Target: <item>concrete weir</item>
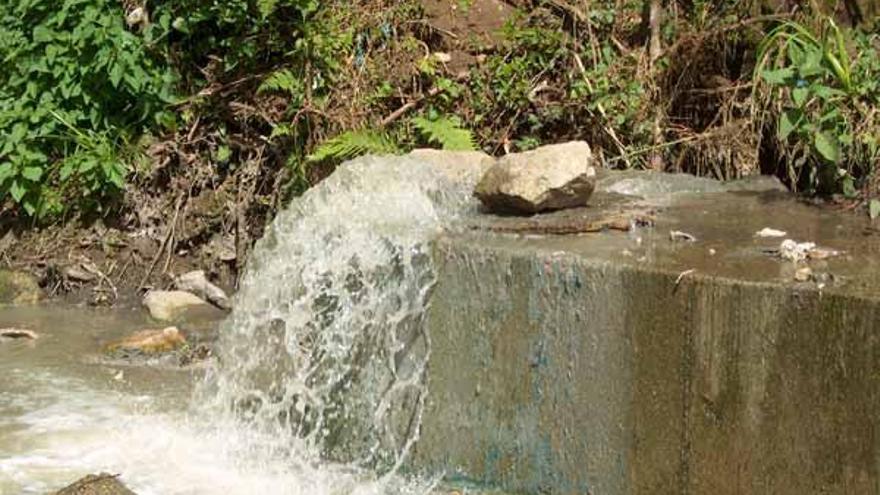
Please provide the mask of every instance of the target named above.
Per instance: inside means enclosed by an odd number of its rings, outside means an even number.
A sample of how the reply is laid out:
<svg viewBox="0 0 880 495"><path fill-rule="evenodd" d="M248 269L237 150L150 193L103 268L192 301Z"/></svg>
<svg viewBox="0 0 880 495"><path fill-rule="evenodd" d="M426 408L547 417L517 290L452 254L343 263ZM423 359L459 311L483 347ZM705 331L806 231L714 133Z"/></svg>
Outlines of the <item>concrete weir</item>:
<svg viewBox="0 0 880 495"><path fill-rule="evenodd" d="M654 226L628 231L559 236L487 233L510 219L489 217L481 227L439 239L434 250L441 269L427 316L431 348L428 375L429 395L419 440L411 460L412 468L446 472L448 478L493 485L512 492L566 494L880 494L880 235L866 220L801 204L777 192L724 192L675 195L664 192L636 203L656 209ZM796 266L769 253L784 239L755 237L764 226L786 231L787 237L843 252L834 258L810 261L812 281L794 281ZM685 231L696 239L693 243L671 239L670 231Z"/></svg>

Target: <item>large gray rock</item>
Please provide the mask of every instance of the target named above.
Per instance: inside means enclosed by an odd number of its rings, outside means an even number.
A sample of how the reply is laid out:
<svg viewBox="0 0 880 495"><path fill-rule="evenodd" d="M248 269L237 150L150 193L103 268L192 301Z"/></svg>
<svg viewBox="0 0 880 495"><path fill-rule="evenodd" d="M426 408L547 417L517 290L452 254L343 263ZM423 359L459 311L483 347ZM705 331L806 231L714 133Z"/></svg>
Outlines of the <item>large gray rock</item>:
<svg viewBox="0 0 880 495"><path fill-rule="evenodd" d="M38 302L42 296L42 292L35 278L27 273L19 271L0 270L0 304L33 304Z"/></svg>
<svg viewBox="0 0 880 495"><path fill-rule="evenodd" d="M231 308L231 302L225 291L210 282L207 278L203 270L197 270L186 273L180 276L175 279L175 287L179 290L189 292L211 303L219 308L227 310Z"/></svg>
<svg viewBox="0 0 880 495"><path fill-rule="evenodd" d="M574 207L585 206L595 187L596 176L591 149L587 143L579 141L546 146L527 152L512 154L502 157L486 173L476 187L475 194L490 211L501 213L528 214Z"/></svg>
<svg viewBox="0 0 880 495"><path fill-rule="evenodd" d="M186 314L192 311L198 311L217 310L197 296L191 293L179 290L173 291L161 291L155 290L149 292L144 296L143 303L149 311L151 316L157 320L166 321L178 320Z"/></svg>

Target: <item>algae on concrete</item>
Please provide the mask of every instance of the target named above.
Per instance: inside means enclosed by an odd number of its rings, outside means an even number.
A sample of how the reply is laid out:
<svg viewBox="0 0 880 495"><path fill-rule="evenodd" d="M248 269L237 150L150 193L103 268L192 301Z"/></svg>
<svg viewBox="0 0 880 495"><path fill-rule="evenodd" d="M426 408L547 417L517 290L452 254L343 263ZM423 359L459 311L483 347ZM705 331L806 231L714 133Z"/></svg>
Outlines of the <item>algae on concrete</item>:
<svg viewBox="0 0 880 495"><path fill-rule="evenodd" d="M427 318L431 346L428 376L429 393L419 441L410 463L413 470L445 471L449 476L527 493L582 494L732 494L877 493L880 482L880 274L878 239L853 217L807 207L775 193L719 193L672 201L658 212L655 228L571 236L520 236L489 233L489 229L450 234L437 242L434 255L440 267ZM788 272L792 264L763 254L766 241L753 234L768 225L845 252L844 256L814 263L812 268L835 275L827 285L795 282ZM694 233L699 242L683 244L668 240L672 229Z"/></svg>

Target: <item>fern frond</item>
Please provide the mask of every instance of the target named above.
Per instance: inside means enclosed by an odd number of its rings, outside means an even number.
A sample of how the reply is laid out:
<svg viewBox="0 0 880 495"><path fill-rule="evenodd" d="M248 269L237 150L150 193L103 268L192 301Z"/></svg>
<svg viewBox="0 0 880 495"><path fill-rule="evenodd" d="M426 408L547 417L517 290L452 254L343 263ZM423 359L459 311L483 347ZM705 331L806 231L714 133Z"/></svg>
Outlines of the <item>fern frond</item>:
<svg viewBox="0 0 880 495"><path fill-rule="evenodd" d="M385 134L377 131L362 129L364 130L348 131L327 140L320 144L307 158L311 163L331 159L343 160L366 154L394 154L399 152L398 145Z"/></svg>
<svg viewBox="0 0 880 495"><path fill-rule="evenodd" d="M413 124L428 141L438 144L445 150L462 151L472 151L476 149L475 140L471 131L463 127L460 121L457 117L450 117L442 116L434 120L421 117L416 117L411 120Z"/></svg>
<svg viewBox="0 0 880 495"><path fill-rule="evenodd" d="M280 137L288 137L294 135L294 128L289 124L285 123L281 123L274 126L270 135L269 139L273 140Z"/></svg>
<svg viewBox="0 0 880 495"><path fill-rule="evenodd" d="M285 93L294 96L300 96L304 91L304 82L289 69L281 69L270 74L262 83L258 89L258 93L275 92Z"/></svg>

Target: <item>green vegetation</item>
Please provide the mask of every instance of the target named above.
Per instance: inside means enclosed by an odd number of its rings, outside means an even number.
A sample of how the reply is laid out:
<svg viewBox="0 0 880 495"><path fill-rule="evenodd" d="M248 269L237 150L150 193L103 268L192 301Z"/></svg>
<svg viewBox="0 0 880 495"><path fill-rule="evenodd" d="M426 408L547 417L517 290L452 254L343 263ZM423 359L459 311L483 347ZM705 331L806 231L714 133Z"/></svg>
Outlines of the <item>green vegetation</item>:
<svg viewBox="0 0 880 495"><path fill-rule="evenodd" d="M756 98L764 104L763 111L777 118L776 144L784 152L792 184L811 192L839 190L849 196L856 196L855 179L868 175L880 156L878 125L874 116L880 97L880 54L875 47L876 37L860 33L845 32L829 17L816 33L805 25L786 21L770 32L759 47L759 63L757 67L756 90L769 86L763 99ZM854 60L849 53L852 48L854 52Z"/></svg>
<svg viewBox="0 0 880 495"><path fill-rule="evenodd" d="M128 167L123 157L126 145L141 132L172 121L167 105L172 101L173 75L151 56L146 39L127 29L122 9L117 2L109 0L24 0L0 2L0 196L9 198L29 215L57 214L69 203L98 209L124 189Z"/></svg>
<svg viewBox="0 0 880 495"><path fill-rule="evenodd" d="M481 2L452 0L438 11L433 2L372 0L355 5L337 0L158 0L152 2L95 0L0 0L0 194L4 215L50 220L67 215L119 213L152 200L160 212L203 192L235 188L238 206L224 213L234 224L246 217L264 222L285 199L321 179L342 160L365 153L398 153L424 146L499 154L571 139L590 141L609 166L682 171L728 179L761 172L780 174L793 189L812 194L839 194L865 203L872 214L879 215L880 180L874 172L878 161L880 46L867 9L857 19L833 18L822 2L805 2L797 9L782 12L773 1L664 2L622 0L510 2L498 15L480 18ZM653 25L645 15L654 6L664 13Z"/></svg>

